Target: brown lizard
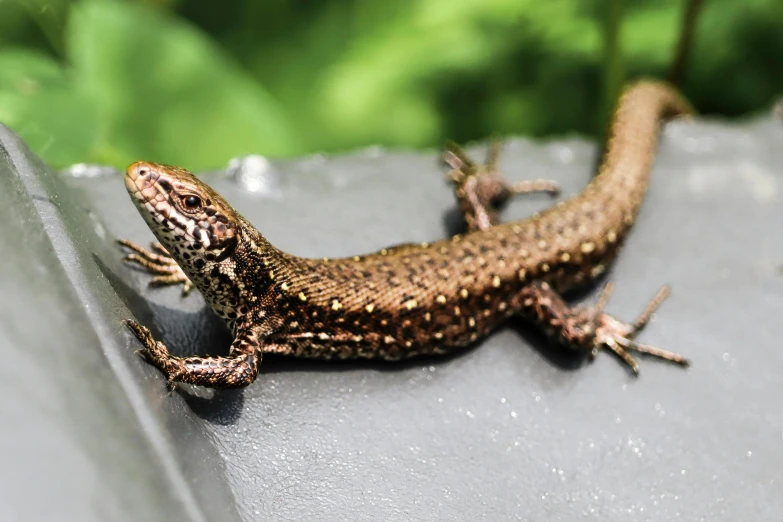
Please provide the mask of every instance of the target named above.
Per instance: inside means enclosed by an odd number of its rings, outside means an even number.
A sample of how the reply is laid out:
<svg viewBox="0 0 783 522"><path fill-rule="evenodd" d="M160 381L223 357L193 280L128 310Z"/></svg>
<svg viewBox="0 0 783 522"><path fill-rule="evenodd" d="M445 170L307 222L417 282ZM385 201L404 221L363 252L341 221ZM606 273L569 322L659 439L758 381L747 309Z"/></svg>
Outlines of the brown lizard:
<svg viewBox="0 0 783 522"><path fill-rule="evenodd" d="M214 190L182 168L140 161L129 166L124 180L131 198L159 241L153 253L125 240L120 242L134 251L127 258L155 274L154 284L183 284L185 293L193 283L235 336L227 357L179 357L171 355L164 344L154 339L148 329L134 321L125 322L144 346L142 355L166 375L170 386L182 382L212 387L242 387L254 382L264 353L326 359L362 358L397 360L423 354L440 353L478 341L511 316L524 316L566 345L594 357L602 347L613 351L638 374L638 367L629 349L685 365L689 362L683 356L633 341L667 293L665 286L633 323L624 323L603 311L612 288L609 282L593 307L571 307L560 295L602 275L617 254L634 221L646 191L660 121L669 116L691 113L688 105L674 89L663 83L641 82L626 89L616 108L603 162L591 183L579 194L525 220L500 225L497 213L513 194L542 190L553 192L557 188L543 180L510 185L495 170L496 149L486 167L474 164L455 146L446 153L457 198L468 228L467 233L436 242L395 246L370 254L338 259L309 259L287 254L274 247Z"/></svg>

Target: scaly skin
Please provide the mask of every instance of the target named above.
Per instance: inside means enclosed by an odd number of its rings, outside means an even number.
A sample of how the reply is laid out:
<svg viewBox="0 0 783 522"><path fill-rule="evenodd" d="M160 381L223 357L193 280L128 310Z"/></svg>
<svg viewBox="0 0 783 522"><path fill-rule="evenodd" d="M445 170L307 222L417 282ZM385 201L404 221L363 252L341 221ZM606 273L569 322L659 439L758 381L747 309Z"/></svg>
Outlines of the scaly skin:
<svg viewBox="0 0 783 522"><path fill-rule="evenodd" d="M452 146L446 158L453 168L450 174L469 232L433 243L400 245L366 255L337 259L305 259L277 250L217 193L184 169L140 161L128 167L125 182L133 201L162 245L155 254L128 242L122 243L136 251L128 258L158 275L154 283L195 285L236 336L228 357L175 357L142 326L133 321L126 322L145 347L142 354L167 375L170 386L179 381L211 387L242 387L254 381L264 352L314 358L370 358L396 360L463 347L485 336L511 316L522 315L568 346L595 356L601 347L611 349L637 373L639 368L627 350L634 350L686 365L682 356L632 341L667 292L664 288L635 322L628 325L603 312L611 285L592 308L569 307L559 295L599 277L616 256L635 219L645 193L661 118L691 112L686 102L666 84L641 82L626 90L617 107L604 160L596 177L581 193L525 220L498 225L497 212L514 193L557 190L550 182L540 180L508 186L494 170L495 150L487 167L474 165L458 148Z"/></svg>

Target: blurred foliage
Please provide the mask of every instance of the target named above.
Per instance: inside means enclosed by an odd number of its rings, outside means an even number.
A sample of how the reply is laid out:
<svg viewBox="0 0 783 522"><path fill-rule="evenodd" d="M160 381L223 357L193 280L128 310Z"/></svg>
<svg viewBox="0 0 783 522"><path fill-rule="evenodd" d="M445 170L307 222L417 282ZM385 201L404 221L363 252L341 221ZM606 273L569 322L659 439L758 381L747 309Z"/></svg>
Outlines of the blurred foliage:
<svg viewBox="0 0 783 522"><path fill-rule="evenodd" d="M682 0L413 0L380 1L228 0L223 2L172 0L0 0L0 120L21 135L42 157L56 166L85 161L123 165L142 158L200 169L223 165L232 156L247 153L287 156L380 144L395 147L436 147L448 138L464 141L495 135L548 135L574 132L600 134L606 95L619 80L644 76L667 77L684 7ZM783 89L783 3L779 0L704 0L683 90L703 112L734 116L767 107Z"/></svg>

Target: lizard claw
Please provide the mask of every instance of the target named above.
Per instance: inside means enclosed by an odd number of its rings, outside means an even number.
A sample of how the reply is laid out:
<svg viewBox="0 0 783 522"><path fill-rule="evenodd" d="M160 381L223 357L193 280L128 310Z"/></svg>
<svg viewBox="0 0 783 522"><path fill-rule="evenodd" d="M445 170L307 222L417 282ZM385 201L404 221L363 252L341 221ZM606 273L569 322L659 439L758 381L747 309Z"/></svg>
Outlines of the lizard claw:
<svg viewBox="0 0 783 522"><path fill-rule="evenodd" d="M177 359L171 355L164 344L154 339L149 329L132 320L126 320L122 322L137 338L144 348L134 351L148 362L164 372L169 380L175 379L179 375Z"/></svg>
<svg viewBox="0 0 783 522"><path fill-rule="evenodd" d="M189 278L180 272L170 273L172 274L157 275L152 278L149 284L151 286L165 286L169 285L182 284L182 296L184 297L188 295L193 288L193 284Z"/></svg>
<svg viewBox="0 0 783 522"><path fill-rule="evenodd" d="M688 359L680 354L649 345L636 342L634 338L649 322L653 314L669 293L668 287L664 286L648 304L639 316L633 323L627 324L602 311L613 288L608 283L595 307L597 328L594 340L593 356L602 347L606 347L620 357L629 367L635 375L639 375L639 366L635 359L630 355L629 351L651 355L687 367L690 363Z"/></svg>
<svg viewBox="0 0 783 522"><path fill-rule="evenodd" d="M175 376L172 374L168 376L167 381L167 385L168 395L169 397L173 395L177 388L177 383L175 380Z"/></svg>
<svg viewBox="0 0 783 522"><path fill-rule="evenodd" d="M182 285L182 297L187 296L193 288L193 283L178 264L170 255L168 251L162 244L155 242L151 245L153 252L127 240L118 240L118 243L132 251L124 257L125 261L140 267L154 276L150 282L150 286L157 286Z"/></svg>

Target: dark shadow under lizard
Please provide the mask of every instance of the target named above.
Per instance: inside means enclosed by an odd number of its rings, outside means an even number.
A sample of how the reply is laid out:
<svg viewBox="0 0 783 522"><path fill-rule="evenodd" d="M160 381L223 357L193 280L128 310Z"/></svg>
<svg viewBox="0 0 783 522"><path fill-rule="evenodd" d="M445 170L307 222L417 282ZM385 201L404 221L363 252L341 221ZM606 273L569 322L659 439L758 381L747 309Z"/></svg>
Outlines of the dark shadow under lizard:
<svg viewBox="0 0 783 522"><path fill-rule="evenodd" d="M137 319L149 325L151 331L166 344L173 355L226 355L232 340L229 330L206 304L196 312L184 312L173 308L152 303L127 284L103 263L98 256L94 256L95 261L116 292ZM443 354L426 355L398 361L358 360L315 360L287 357L265 356L260 368L259 374L271 374L287 372L310 372L353 371L359 369L369 369L385 372L395 372L426 365L444 364L468 352L480 347L489 338L484 338L466 347ZM243 390L214 390L210 396L203 396L196 390L188 386L178 386L176 390L200 418L221 425L231 425L240 417L244 401ZM562 370L572 371L584 365L585 357L553 343L541 332L521 318L511 318L502 327L511 327L520 338L520 350L529 346L550 363ZM458 208L454 207L445 212L443 220L448 236L464 232L464 221ZM595 289L591 286L572 293L569 297L580 299Z"/></svg>
<svg viewBox="0 0 783 522"><path fill-rule="evenodd" d="M186 312L170 307L156 304L143 297L138 291L129 285L103 262L98 255L93 254L93 259L116 293L137 319L145 322L156 337L161 339L175 355L218 355L227 354L232 340L230 333L220 319L205 305L196 312ZM244 394L242 390L219 390L207 391L187 386L178 386L175 391L182 397L197 416L208 422L221 425L233 425L238 419L244 407ZM161 378L161 386L165 388L165 381Z"/></svg>

